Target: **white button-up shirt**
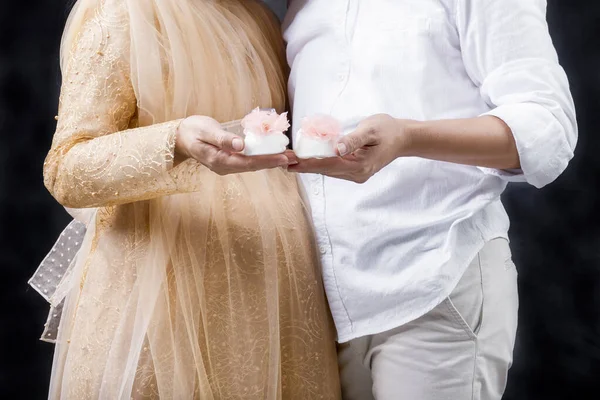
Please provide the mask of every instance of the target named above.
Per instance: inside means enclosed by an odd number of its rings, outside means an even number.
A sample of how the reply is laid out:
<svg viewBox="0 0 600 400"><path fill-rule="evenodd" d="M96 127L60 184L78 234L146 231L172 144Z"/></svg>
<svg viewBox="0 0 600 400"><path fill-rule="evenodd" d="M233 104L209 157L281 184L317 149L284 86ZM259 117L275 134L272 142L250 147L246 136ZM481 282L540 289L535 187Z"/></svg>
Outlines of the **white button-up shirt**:
<svg viewBox="0 0 600 400"><path fill-rule="evenodd" d="M559 176L572 158L577 136L575 112L566 75L559 64L545 21L546 0L293 0L283 25L291 71L289 87L293 113L293 133L297 132L301 118L317 113L329 113L342 121L348 133L361 118L382 112L404 119L430 120L474 117L487 114L500 118L512 129L519 153L522 171L501 171L416 158L399 158L362 185L318 175L301 176L308 195L321 254L324 281L340 342L389 330L424 315L450 294L468 265L486 241L507 235L509 220L499 198L508 180L525 181L540 188Z"/></svg>

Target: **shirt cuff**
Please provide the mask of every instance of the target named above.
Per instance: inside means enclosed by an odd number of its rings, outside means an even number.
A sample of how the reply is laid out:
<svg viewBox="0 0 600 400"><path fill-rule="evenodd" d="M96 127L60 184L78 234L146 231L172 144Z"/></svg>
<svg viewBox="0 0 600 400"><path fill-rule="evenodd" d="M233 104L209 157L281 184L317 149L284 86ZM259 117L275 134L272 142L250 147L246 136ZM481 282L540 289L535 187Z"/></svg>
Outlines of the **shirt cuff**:
<svg viewBox="0 0 600 400"><path fill-rule="evenodd" d="M522 169L505 169L507 170L482 167L476 167L480 170L486 174L498 177L506 181L519 183L528 182Z"/></svg>
<svg viewBox="0 0 600 400"><path fill-rule="evenodd" d="M500 106L482 115L496 116L507 124L513 133L520 160L521 170L497 170L486 168L480 168L483 172L497 176L508 181L519 182L526 182L540 189L555 180L566 168L573 156L573 152L566 138L565 129L550 112L539 104L531 103L519 103Z"/></svg>

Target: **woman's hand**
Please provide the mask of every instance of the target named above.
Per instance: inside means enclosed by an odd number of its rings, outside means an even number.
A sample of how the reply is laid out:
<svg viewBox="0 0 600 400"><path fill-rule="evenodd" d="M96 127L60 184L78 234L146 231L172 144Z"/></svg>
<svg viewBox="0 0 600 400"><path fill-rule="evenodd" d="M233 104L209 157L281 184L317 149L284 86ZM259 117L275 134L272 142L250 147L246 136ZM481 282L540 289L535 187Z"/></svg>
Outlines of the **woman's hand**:
<svg viewBox="0 0 600 400"><path fill-rule="evenodd" d="M288 167L296 162L290 153L273 155L257 156L245 156L239 153L244 149L244 142L242 138L232 133L225 131L217 121L209 117L199 116L192 116L183 120L179 126L176 138L175 155L175 165L179 164L189 158L193 158L217 174L223 175L283 167Z"/></svg>

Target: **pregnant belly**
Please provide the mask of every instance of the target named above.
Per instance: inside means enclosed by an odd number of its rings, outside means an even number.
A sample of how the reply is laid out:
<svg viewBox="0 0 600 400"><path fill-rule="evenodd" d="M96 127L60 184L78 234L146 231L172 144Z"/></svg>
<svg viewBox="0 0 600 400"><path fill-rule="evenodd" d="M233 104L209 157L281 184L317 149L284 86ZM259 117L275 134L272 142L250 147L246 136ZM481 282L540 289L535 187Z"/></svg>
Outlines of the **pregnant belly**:
<svg viewBox="0 0 600 400"><path fill-rule="evenodd" d="M306 212L299 194L295 177L280 170L273 170L214 178L212 183L202 192L189 194L189 218L182 214L181 235L181 242L183 253L191 251L204 260L208 261L222 273L226 270L232 268L238 273L249 274L262 274L266 262L284 262L289 263L304 262L313 256L311 235Z"/></svg>

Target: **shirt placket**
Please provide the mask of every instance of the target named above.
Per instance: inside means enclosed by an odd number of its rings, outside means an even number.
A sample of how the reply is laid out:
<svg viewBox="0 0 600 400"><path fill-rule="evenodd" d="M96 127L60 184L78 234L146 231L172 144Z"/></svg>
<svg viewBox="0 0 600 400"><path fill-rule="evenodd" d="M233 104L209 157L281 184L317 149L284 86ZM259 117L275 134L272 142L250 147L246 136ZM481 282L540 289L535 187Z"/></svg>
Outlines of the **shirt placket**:
<svg viewBox="0 0 600 400"><path fill-rule="evenodd" d="M336 75L332 78L338 83L338 90L329 110L332 115L335 108L347 85L350 76L351 58L350 52L351 48L353 30L354 18L352 18L352 9L357 6L355 1L351 0L337 0L337 7L334 11L336 27L339 30L335 36L336 45L338 50L337 65L334 70Z"/></svg>
<svg viewBox="0 0 600 400"><path fill-rule="evenodd" d="M326 187L328 179L322 175L314 175L311 180L311 189L314 225L317 232L317 243L322 262L324 281L331 305L332 313L338 327L342 324L351 330L352 324L342 298L336 274L340 272L335 270L333 249L327 225L327 208ZM332 113L347 84L350 70L350 40L348 36L349 12L352 0L337 0L334 14L336 18L335 23L339 30L336 39L339 51L338 64L334 70L337 74L334 78L338 83L339 87L337 96L333 100L329 110Z"/></svg>
<svg viewBox="0 0 600 400"><path fill-rule="evenodd" d="M328 268L332 267L332 263L330 258L331 254L331 244L326 224L326 202L324 192L324 179L322 175L314 175L311 180L312 201L314 224L318 234L317 244L325 267Z"/></svg>

